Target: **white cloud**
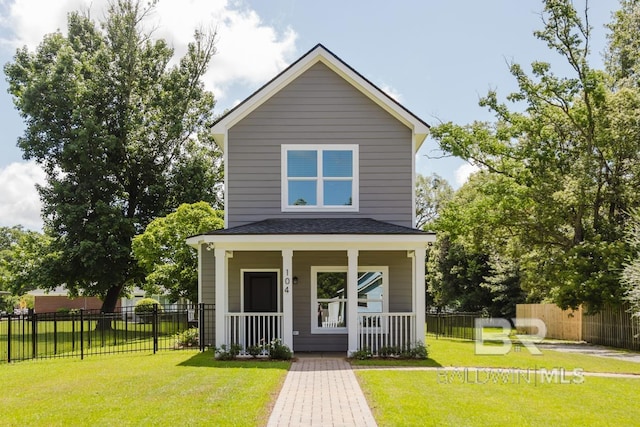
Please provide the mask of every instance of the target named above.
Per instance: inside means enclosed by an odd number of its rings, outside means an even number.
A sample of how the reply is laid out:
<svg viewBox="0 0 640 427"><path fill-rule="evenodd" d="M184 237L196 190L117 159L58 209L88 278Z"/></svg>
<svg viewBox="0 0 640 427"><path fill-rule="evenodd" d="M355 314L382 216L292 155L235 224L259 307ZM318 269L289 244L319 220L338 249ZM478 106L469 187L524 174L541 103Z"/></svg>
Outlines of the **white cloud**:
<svg viewBox="0 0 640 427"><path fill-rule="evenodd" d="M280 31L264 23L256 12L238 3L225 0L183 0L179 1L160 1L145 23L146 28L153 31L153 37L163 38L174 47L177 58L183 56L195 30L213 28L217 29L217 53L212 60L208 73L204 77L205 84L218 99L223 99L230 84L240 84L253 86L264 83L286 67L296 51L295 44L297 34L290 27ZM99 20L104 18L109 0L15 0L8 6L8 15L0 19L0 25L8 29L13 37L1 41L14 47L25 45L32 49L40 43L44 35L59 30L66 31L66 15L73 10L90 10L91 16Z"/></svg>
<svg viewBox="0 0 640 427"><path fill-rule="evenodd" d="M0 193L0 225L5 226L23 225L26 229L41 230L43 223L40 216L41 210L41 202L35 184L45 184L45 174L41 167L33 162L14 162L3 168L0 168L0 187L2 190Z"/></svg>
<svg viewBox="0 0 640 427"><path fill-rule="evenodd" d="M456 184L461 187L469 178L472 174L480 170L480 167L467 163L465 163L456 169L455 174Z"/></svg>
<svg viewBox="0 0 640 427"><path fill-rule="evenodd" d="M379 87L380 89L392 98L399 103L403 103L403 98L401 93L397 90L388 84L382 83Z"/></svg>

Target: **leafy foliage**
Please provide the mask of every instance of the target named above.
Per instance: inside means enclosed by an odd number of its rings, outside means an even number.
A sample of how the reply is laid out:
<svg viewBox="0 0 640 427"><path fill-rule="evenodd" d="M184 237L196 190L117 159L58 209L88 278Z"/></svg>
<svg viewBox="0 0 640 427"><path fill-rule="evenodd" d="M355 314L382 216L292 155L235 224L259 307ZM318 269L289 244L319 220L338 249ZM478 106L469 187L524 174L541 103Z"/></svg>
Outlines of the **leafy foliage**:
<svg viewBox="0 0 640 427"><path fill-rule="evenodd" d="M152 313L157 309L158 312L161 312L163 310L161 305L159 305L159 301L152 298L143 298L136 302L134 308L134 312L136 315L140 315Z"/></svg>
<svg viewBox="0 0 640 427"><path fill-rule="evenodd" d="M37 288L42 284L48 282L46 267L48 261L56 258L57 254L50 251L51 238L46 235L34 231L24 230L21 226L10 227L0 227L0 289L9 291L14 295L20 295Z"/></svg>
<svg viewBox="0 0 640 427"><path fill-rule="evenodd" d="M438 228L449 232L454 244L459 243L488 256L487 261L510 269L512 273L507 283L518 281L531 298L548 298L566 308L585 304L588 311L598 311L604 304L620 302L623 292L618 276L629 249L623 238L629 210L640 206L640 196L636 190L640 184L640 91L628 82L637 80L637 52L630 48L640 40L637 30L638 1L625 0L612 25L607 72L593 69L588 62L590 35L587 11L581 17L569 0L546 0L542 16L544 27L534 35L564 58L572 71L572 76L564 77L554 74L549 63L533 62L529 74L518 64L510 64L510 70L518 85L518 91L507 96L512 105L500 102L495 91L491 91L479 103L490 109L497 117L493 123L477 122L463 126L447 123L434 127L432 133L443 150L483 166L486 186L471 184L466 196L457 197L458 202L443 212ZM490 288L495 285L496 276L492 273L486 283Z"/></svg>
<svg viewBox="0 0 640 427"><path fill-rule="evenodd" d="M426 177L419 174L416 177L415 192L416 190L416 228L427 230L453 195L453 189L445 179L436 174Z"/></svg>
<svg viewBox="0 0 640 427"><path fill-rule="evenodd" d="M215 189L219 176L215 166L219 155L208 132L214 101L213 95L205 90L200 80L214 52L214 36L197 30L186 55L174 66L169 66L174 52L164 40L154 40L141 30L140 23L156 4L130 0L119 0L112 3L106 19L99 24L78 12L68 15L67 37L58 32L46 36L34 53L22 47L4 69L15 104L26 122L26 129L18 144L27 159L33 159L43 166L47 175L47 183L40 190L46 227L52 238L49 252L56 255L44 260L47 281L40 284L52 288L62 283L72 292L104 297L103 311L112 311L123 288L142 280L143 273L131 255L131 241L151 220L176 208L179 203L205 200L217 205Z"/></svg>
<svg viewBox="0 0 640 427"><path fill-rule="evenodd" d="M175 348L193 347L197 347L199 342L199 332L198 328L190 328L182 332L176 334L175 339Z"/></svg>
<svg viewBox="0 0 640 427"><path fill-rule="evenodd" d="M627 233L627 240L633 250L632 254L627 260L622 273L622 281L625 288L625 294L624 298L630 303L632 313L637 317L640 317L640 211L637 210L632 213L632 219L628 226Z"/></svg>
<svg viewBox="0 0 640 427"><path fill-rule="evenodd" d="M292 352L288 346L283 343L280 339L276 339L271 341L268 345L268 350L269 358L275 360L290 360L292 357Z"/></svg>
<svg viewBox="0 0 640 427"><path fill-rule="evenodd" d="M146 291L153 294L167 294L175 301L182 297L194 301L198 301L197 288L198 279L197 275L198 267L197 252L186 244L187 237L222 228L224 224L224 215L222 211L216 211L205 201L192 204L182 204L175 212L163 217L153 220L147 227L144 233L135 237L132 244L132 249L139 264L147 274L145 286Z"/></svg>

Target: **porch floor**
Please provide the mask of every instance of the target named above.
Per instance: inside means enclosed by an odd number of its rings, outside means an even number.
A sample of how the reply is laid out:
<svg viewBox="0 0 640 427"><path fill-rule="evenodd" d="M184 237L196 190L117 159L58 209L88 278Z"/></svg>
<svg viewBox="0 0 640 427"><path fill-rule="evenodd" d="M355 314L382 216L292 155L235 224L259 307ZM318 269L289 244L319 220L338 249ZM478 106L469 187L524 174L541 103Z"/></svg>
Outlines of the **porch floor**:
<svg viewBox="0 0 640 427"><path fill-rule="evenodd" d="M289 426L377 426L373 416L349 363L345 360L344 353L295 353L296 358L286 378L268 422L268 427Z"/></svg>

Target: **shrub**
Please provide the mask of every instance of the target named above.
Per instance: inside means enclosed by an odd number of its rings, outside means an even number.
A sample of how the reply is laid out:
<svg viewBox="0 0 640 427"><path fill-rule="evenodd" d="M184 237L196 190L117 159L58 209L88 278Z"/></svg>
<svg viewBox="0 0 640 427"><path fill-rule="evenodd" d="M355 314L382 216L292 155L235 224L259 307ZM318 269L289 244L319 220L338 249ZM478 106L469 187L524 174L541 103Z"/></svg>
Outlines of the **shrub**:
<svg viewBox="0 0 640 427"><path fill-rule="evenodd" d="M225 344L222 344L220 348L215 348L216 356L217 360L232 360L236 358L242 349L242 346L239 344L231 344L228 349Z"/></svg>
<svg viewBox="0 0 640 427"><path fill-rule="evenodd" d="M190 328L180 333L177 333L175 337L175 347L178 348L189 347L193 347L198 346L199 338L199 332L198 328Z"/></svg>
<svg viewBox="0 0 640 427"><path fill-rule="evenodd" d="M137 315L141 315L153 313L154 309L154 305L158 307L158 312L162 312L162 306L160 306L158 301L152 298L143 298L136 303L134 309L134 313Z"/></svg>
<svg viewBox="0 0 640 427"><path fill-rule="evenodd" d="M369 347L363 347L363 348L354 352L351 357L360 360L364 360L369 359L373 357L373 355Z"/></svg>
<svg viewBox="0 0 640 427"><path fill-rule="evenodd" d="M289 347L283 344L280 339L275 339L269 343L268 349L270 358L276 360L290 360L292 357L292 353Z"/></svg>
<svg viewBox="0 0 640 427"><path fill-rule="evenodd" d="M392 346L383 346L385 347L381 347L378 353L380 357L385 358L391 357L399 355L400 351L398 347Z"/></svg>
<svg viewBox="0 0 640 427"><path fill-rule="evenodd" d="M254 358L263 353L264 349L263 346L256 345L252 345L247 348L247 353L251 355Z"/></svg>
<svg viewBox="0 0 640 427"><path fill-rule="evenodd" d="M411 348L410 353L411 358L418 359L427 359L428 355L428 349L426 345L421 342L418 342Z"/></svg>

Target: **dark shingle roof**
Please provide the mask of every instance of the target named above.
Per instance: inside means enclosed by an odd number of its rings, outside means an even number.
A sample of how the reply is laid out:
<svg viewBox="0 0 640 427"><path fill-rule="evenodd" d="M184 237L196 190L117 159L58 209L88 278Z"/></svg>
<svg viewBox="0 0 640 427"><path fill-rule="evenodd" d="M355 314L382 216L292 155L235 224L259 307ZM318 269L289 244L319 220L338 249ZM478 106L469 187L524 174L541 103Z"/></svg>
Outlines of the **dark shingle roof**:
<svg viewBox="0 0 640 427"><path fill-rule="evenodd" d="M377 234L392 235L431 234L415 229L367 218L325 218L313 219L289 218L287 219L268 219L231 228L208 232L207 235L256 235L289 234Z"/></svg>

